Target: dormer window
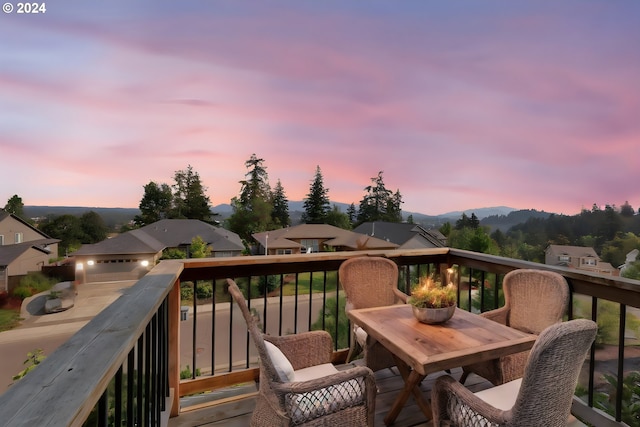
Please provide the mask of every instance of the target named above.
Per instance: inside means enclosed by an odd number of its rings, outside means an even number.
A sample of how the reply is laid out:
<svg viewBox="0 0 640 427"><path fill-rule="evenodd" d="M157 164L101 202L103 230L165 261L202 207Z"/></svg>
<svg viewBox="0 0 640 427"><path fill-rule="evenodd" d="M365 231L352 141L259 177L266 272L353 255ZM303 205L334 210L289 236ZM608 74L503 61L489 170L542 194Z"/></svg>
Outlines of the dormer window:
<svg viewBox="0 0 640 427"><path fill-rule="evenodd" d="M583 265L594 266L596 266L597 262L598 261L594 258L590 258L583 258L581 261Z"/></svg>

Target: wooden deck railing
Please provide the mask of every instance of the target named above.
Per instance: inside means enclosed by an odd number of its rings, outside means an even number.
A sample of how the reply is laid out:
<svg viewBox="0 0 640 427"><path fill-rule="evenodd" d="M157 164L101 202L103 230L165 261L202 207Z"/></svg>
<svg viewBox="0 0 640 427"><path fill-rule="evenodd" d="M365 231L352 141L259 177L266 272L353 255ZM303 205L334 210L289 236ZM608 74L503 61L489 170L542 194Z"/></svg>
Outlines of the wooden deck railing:
<svg viewBox="0 0 640 427"><path fill-rule="evenodd" d="M575 398L574 413L592 425L622 425L622 378L630 368L625 357L625 321L628 311L640 308L640 289L636 281L453 249L443 249L345 252L172 261L163 261L126 293L96 317L27 376L0 397L0 421L7 426L38 425L64 426L81 425L89 420L97 425L160 425L167 415L179 416L179 397L256 380L258 371L252 361L243 322L234 322L233 304L211 300L211 311L228 319L225 324L212 313L211 335L207 342L211 349L211 361L203 362L209 368L205 375L196 376L195 345L185 360L180 361L181 341L196 340L200 305L192 309L193 332L186 336L180 318L180 284L186 282L199 283L227 278L256 278L264 276L277 276L282 284L285 276L292 281L295 291L288 304L292 304L293 324L286 327L283 298L250 297L268 332L281 334L301 332L312 327L312 311L324 306L328 298L339 297L335 272L346 258L365 255L386 257L399 264L401 275L400 288L408 289L411 279L419 270L441 264L458 266L460 305L475 311L493 309L498 303L497 294L503 275L516 268L534 268L560 272L570 284L572 295L570 317L587 316L600 321L597 300L611 301L617 308L619 346L613 374L618 389L612 393L614 416L607 415L598 409L594 351L590 356L585 400ZM310 274L332 290L321 294L318 301L299 290L298 276ZM188 363L193 370L192 378L180 381L180 371ZM343 360L347 353L336 339L335 361ZM577 300L587 301L588 312L576 312ZM480 307L470 301L472 294L482 295ZM215 336L221 327L227 331L225 338ZM228 355L220 360L216 359L216 349ZM267 306L275 306L275 317L267 311ZM335 317L345 316L336 308ZM232 349L235 345L240 347L239 353ZM234 327L245 331L239 335Z"/></svg>

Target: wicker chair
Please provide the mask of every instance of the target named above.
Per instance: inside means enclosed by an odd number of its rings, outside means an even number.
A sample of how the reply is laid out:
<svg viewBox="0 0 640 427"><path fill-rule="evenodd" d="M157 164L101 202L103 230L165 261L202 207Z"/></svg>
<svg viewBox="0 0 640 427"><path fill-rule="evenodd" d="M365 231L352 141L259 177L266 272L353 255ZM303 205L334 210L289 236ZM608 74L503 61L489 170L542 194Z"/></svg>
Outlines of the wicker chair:
<svg viewBox="0 0 640 427"><path fill-rule="evenodd" d="M579 319L552 325L544 330L539 336L531 352L523 378L474 394L450 376L446 375L440 377L435 381L432 393L433 427L448 426L486 426L497 427L536 426L555 427L566 426L569 420L572 401L578 377L588 350L596 337L597 325L592 320ZM495 396L502 391L501 398L497 400L495 405L490 404L484 393L491 393Z"/></svg>
<svg viewBox="0 0 640 427"><path fill-rule="evenodd" d="M258 325L258 319L252 316L247 307L244 296L234 281L228 278L229 291L240 309L247 323L248 329L259 356L260 372L259 391L251 421L251 426L326 426L330 425L359 426L373 426L376 389L375 379L372 371L365 367L357 367L339 372L331 363L332 349L332 339L326 331L314 331L279 337L263 334Z"/></svg>
<svg viewBox="0 0 640 427"><path fill-rule="evenodd" d="M548 326L562 321L567 310L569 298L569 289L566 280L557 273L539 270L525 269L517 269L506 274L503 281L503 288L505 300L505 305L501 308L480 314L495 321L528 333L538 334ZM459 381L463 384L470 373L474 373L483 377L495 385L499 385L522 377L529 352L527 351L463 367L463 373Z"/></svg>
<svg viewBox="0 0 640 427"><path fill-rule="evenodd" d="M398 267L392 260L380 257L368 257L364 256L346 260L340 265L338 274L340 283L346 295L346 310L376 307L392 305L396 303L406 303L407 295L403 293L397 288L398 280ZM351 345L347 359L348 363L364 351L365 365L374 371L394 366L395 362L391 354L380 344L370 337L357 325L353 325L351 333Z"/></svg>

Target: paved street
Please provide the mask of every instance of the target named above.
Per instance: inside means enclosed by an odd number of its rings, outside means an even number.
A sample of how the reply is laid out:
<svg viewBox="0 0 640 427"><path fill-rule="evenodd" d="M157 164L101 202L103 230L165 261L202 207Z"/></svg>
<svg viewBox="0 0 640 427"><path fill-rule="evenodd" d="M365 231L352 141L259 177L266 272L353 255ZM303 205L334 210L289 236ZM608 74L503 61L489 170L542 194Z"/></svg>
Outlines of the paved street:
<svg viewBox="0 0 640 427"><path fill-rule="evenodd" d="M231 342L233 365L245 362L248 335L245 322L237 305L233 304L233 311L232 330L229 321L230 303L217 304L215 321L216 341L213 345L216 349L214 363L217 371L229 369L229 349L230 331L233 338ZM212 312L211 305L198 306L197 318L196 345L196 366L204 372L211 372L211 350ZM284 297L282 312L282 334L286 335L294 332L294 319L298 320L298 332L308 331L310 306L308 295L298 297L298 311L296 316L295 309L295 297ZM187 320L181 323L181 365L183 369L187 364L193 370L193 310L191 307ZM267 309L266 316L267 332L274 335L279 335L280 302L278 297L267 298ZM322 302L322 295L315 295L311 306L312 318L311 323L315 322L319 315ZM264 299L252 300L252 309L264 323Z"/></svg>

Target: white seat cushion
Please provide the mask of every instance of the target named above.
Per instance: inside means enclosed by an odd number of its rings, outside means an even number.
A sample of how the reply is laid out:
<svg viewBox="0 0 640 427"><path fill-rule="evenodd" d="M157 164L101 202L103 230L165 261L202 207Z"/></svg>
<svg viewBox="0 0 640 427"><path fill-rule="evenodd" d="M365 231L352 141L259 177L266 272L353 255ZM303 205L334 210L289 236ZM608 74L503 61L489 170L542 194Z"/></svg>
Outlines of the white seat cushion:
<svg viewBox="0 0 640 427"><path fill-rule="evenodd" d="M292 377L291 382L302 382L324 377L339 372L332 363L323 364L301 369L294 371Z"/></svg>
<svg viewBox="0 0 640 427"><path fill-rule="evenodd" d="M501 410L508 410L512 408L516 401L521 384L522 379L517 379L507 383L474 393L478 397L487 403ZM582 423L572 415L570 415L567 421L567 426L575 427L586 426Z"/></svg>
<svg viewBox="0 0 640 427"><path fill-rule="evenodd" d="M364 346L366 342L367 338L367 333L360 327L356 325L354 328L354 331L356 339L361 346Z"/></svg>
<svg viewBox="0 0 640 427"><path fill-rule="evenodd" d="M282 382L289 382L293 381L294 375L294 370L292 365L288 359L277 346L268 341L264 341L266 348L272 363L274 366Z"/></svg>

